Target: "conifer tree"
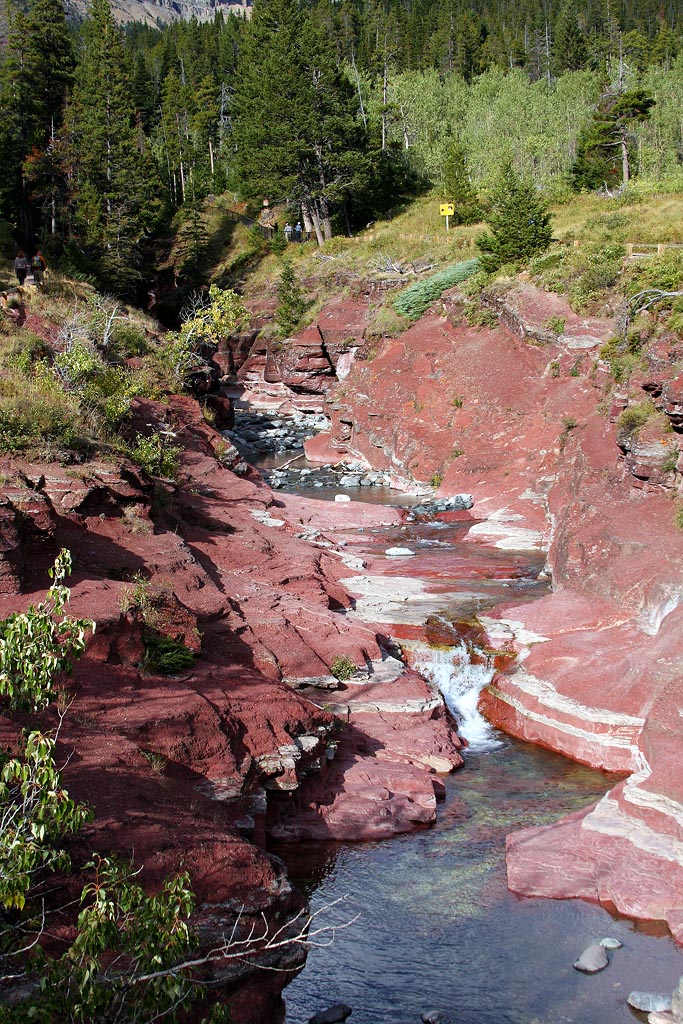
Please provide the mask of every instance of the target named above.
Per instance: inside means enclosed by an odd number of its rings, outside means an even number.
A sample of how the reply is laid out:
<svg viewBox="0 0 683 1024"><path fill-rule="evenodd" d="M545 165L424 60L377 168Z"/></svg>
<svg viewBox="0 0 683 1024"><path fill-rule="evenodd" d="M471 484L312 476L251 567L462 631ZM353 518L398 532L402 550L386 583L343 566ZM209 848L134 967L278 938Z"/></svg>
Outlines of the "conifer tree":
<svg viewBox="0 0 683 1024"><path fill-rule="evenodd" d="M251 199L289 200L293 204L300 204L305 219L312 224L320 244L332 234L332 208L342 204L346 197L363 188L368 168L364 130L359 121L355 91L338 69L331 41L296 0L257 0L241 56L236 86L233 141L236 148L236 165L244 192Z"/></svg>
<svg viewBox="0 0 683 1024"><path fill-rule="evenodd" d="M278 333L280 337L287 337L293 333L300 323L306 309L306 303L300 287L297 281L291 259L285 258L282 265L282 271L277 290L278 303L275 318L278 325Z"/></svg>
<svg viewBox="0 0 683 1024"><path fill-rule="evenodd" d="M454 224L470 224L475 222L482 216L476 192L470 180L468 172L465 149L460 143L455 142L451 146L444 161L442 194L444 201L453 203L455 210L452 220Z"/></svg>
<svg viewBox="0 0 683 1024"><path fill-rule="evenodd" d="M72 167L72 199L75 230L90 267L107 286L120 293L131 292L140 276L141 242L160 212L159 185L148 158L141 150L133 93L121 33L114 21L108 0L93 0L90 21L85 25L83 54L76 70L73 99L67 115L69 159Z"/></svg>
<svg viewBox="0 0 683 1024"><path fill-rule="evenodd" d="M588 53L585 37L580 27L575 0L565 0L561 8L556 22L554 36L554 63L556 72L570 71L583 69L586 65L588 60Z"/></svg>
<svg viewBox="0 0 683 1024"><path fill-rule="evenodd" d="M619 93L608 93L603 96L596 108L590 121L579 138L577 149L577 156L571 171L573 188L577 191L584 189L594 190L604 186L612 187L628 183L633 173L629 133L632 126L648 118L655 101L643 89L634 89Z"/></svg>
<svg viewBox="0 0 683 1024"><path fill-rule="evenodd" d="M547 248L551 241L550 215L532 183L520 177L508 159L503 165L492 194L490 210L485 217L491 231L478 235L476 241L481 251L480 262L485 271L492 272L505 263L512 262L528 257Z"/></svg>

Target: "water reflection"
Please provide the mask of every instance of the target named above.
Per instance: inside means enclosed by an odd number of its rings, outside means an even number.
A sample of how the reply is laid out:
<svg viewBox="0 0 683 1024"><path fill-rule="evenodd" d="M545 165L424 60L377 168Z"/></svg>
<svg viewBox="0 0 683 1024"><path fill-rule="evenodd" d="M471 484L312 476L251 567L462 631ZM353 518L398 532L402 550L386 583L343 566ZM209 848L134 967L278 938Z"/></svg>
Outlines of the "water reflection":
<svg viewBox="0 0 683 1024"><path fill-rule="evenodd" d="M599 797L614 780L549 753L503 738L503 747L488 753L470 754L465 768L447 781L448 800L434 828L377 844L302 845L279 849L295 882L310 896L314 909L347 892L349 917L360 910L361 920L338 936L332 948L312 950L305 970L285 991L288 1024L304 1023L316 1011L338 1000L354 1007L352 1020L366 1024L407 1024L420 1021L421 1012L436 1007L458 1024L611 1024L635 1019L625 1000L632 988L671 992L683 968L683 958L672 940L643 934L628 920L613 918L602 908L581 902L518 898L507 891L504 861L505 834L516 828L553 821ZM572 963L591 939L612 934L624 943L623 949L610 953L611 966L592 978L573 971Z"/></svg>

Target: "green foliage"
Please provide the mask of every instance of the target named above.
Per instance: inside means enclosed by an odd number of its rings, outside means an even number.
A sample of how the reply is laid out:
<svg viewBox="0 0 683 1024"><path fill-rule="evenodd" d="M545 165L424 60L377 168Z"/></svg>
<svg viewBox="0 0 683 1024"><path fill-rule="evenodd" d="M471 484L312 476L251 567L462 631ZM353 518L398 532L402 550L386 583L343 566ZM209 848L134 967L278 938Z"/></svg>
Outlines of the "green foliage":
<svg viewBox="0 0 683 1024"><path fill-rule="evenodd" d="M94 1021L116 1020L124 1024L145 1024L153 1019L175 1020L197 995L196 987L189 978L189 971L176 967L195 949L196 941L188 925L194 902L187 873L167 879L157 895L148 896L136 881L134 869L111 858L96 857L86 868L94 875L82 891L77 935L63 956L45 961L38 991L28 1005L20 1006L14 1019L19 1022L90 1024Z"/></svg>
<svg viewBox="0 0 683 1024"><path fill-rule="evenodd" d="M661 464L661 471L664 473L672 473L676 471L676 469L680 455L680 450L676 444L668 449L664 458Z"/></svg>
<svg viewBox="0 0 683 1024"><path fill-rule="evenodd" d="M23 909L29 889L47 870L68 870L70 863L69 855L58 845L61 837L77 830L93 816L84 805L77 805L63 788L54 757L55 741L36 731L24 733L23 749L17 757L0 759L0 904L6 908ZM43 690L37 692L36 706L43 706ZM33 656L30 644L24 643L26 659ZM59 646L54 644L54 658L59 659L61 652Z"/></svg>
<svg viewBox="0 0 683 1024"><path fill-rule="evenodd" d="M485 218L491 230L478 236L476 240L481 252L480 262L484 270L491 273L504 264L527 258L548 248L551 241L550 215L532 183L524 180L514 171L511 161L503 163L500 175L492 193L490 209Z"/></svg>
<svg viewBox="0 0 683 1024"><path fill-rule="evenodd" d="M674 517L674 522L676 526L679 530L683 530L683 505L679 505L676 509Z"/></svg>
<svg viewBox="0 0 683 1024"><path fill-rule="evenodd" d="M146 672L164 674L174 674L192 666L195 657L194 652L179 640L150 629L145 629L143 636L145 655L143 667Z"/></svg>
<svg viewBox="0 0 683 1024"><path fill-rule="evenodd" d="M617 421L618 432L623 435L631 435L638 432L643 425L651 418L655 411L654 407L650 401L643 401L627 407L620 415Z"/></svg>
<svg viewBox="0 0 683 1024"><path fill-rule="evenodd" d="M554 333L559 335L564 332L566 324L566 318L557 316L552 316L547 319L545 324L546 328Z"/></svg>
<svg viewBox="0 0 683 1024"><path fill-rule="evenodd" d="M177 469L178 457L182 449L178 446L170 445L160 434L156 433L148 436L137 434L135 444L129 449L131 458L141 466L149 475L167 478L173 478Z"/></svg>
<svg viewBox="0 0 683 1024"><path fill-rule="evenodd" d="M396 312L410 320L417 320L441 295L446 290L455 286L477 271L480 263L476 258L468 261L461 262L409 287L394 301L393 306Z"/></svg>
<svg viewBox="0 0 683 1024"><path fill-rule="evenodd" d="M238 73L236 77L233 122L233 140L236 150L237 174L247 196L260 202L264 196L287 196L292 204L303 205L320 241L332 236L332 209L369 187L368 135L357 114L358 106L354 88L339 68L336 50L325 25L307 8L293 0L264 0L256 5L240 53Z"/></svg>
<svg viewBox="0 0 683 1024"><path fill-rule="evenodd" d="M277 288L277 307L275 315L279 337L284 338L291 336L297 329L307 308L307 304L296 278L291 259L285 258L283 261L282 270Z"/></svg>
<svg viewBox="0 0 683 1024"><path fill-rule="evenodd" d="M193 349L203 343L215 344L233 333L248 315L240 297L233 290L220 288L212 284L209 289L209 304L198 310L186 319L180 331L180 344L191 345Z"/></svg>
<svg viewBox="0 0 683 1024"><path fill-rule="evenodd" d="M630 137L629 132L634 123L645 121L649 117L651 108L655 102L642 88L605 94L597 105L592 119L584 130L579 140L576 159L571 172L575 191L596 189L628 182L633 172L632 154L629 150Z"/></svg>
<svg viewBox="0 0 683 1024"><path fill-rule="evenodd" d="M344 681L352 677L357 671L357 666L348 656L335 656L330 666L330 673L340 681Z"/></svg>
<svg viewBox="0 0 683 1024"><path fill-rule="evenodd" d="M71 555L66 549L62 548L50 572L53 581L43 601L24 612L13 613L0 624L0 696L6 699L12 709L41 709L47 706L53 697L55 684L60 674L72 672L73 662L85 651L87 631L94 630L94 623L86 619L72 619L63 613L71 593L63 581L71 573Z"/></svg>
<svg viewBox="0 0 683 1024"><path fill-rule="evenodd" d="M476 191L472 185L467 165L465 149L461 144L453 144L447 154L443 168L443 175L442 194L444 201L453 203L455 210L451 220L454 225L476 223L481 217L481 209Z"/></svg>
<svg viewBox="0 0 683 1024"><path fill-rule="evenodd" d="M438 472L432 475L429 482L431 487L435 488L435 489L439 487L443 481L443 475Z"/></svg>

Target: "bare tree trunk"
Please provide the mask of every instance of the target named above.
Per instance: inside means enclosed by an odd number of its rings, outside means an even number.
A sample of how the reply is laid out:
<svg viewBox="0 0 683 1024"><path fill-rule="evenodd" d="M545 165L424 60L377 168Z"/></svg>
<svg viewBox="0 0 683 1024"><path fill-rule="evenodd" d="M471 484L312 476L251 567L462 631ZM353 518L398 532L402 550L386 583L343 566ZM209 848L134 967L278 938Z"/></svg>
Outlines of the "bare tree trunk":
<svg viewBox="0 0 683 1024"><path fill-rule="evenodd" d="M208 143L210 162L211 174L213 178L214 172L214 156L212 144L210 137Z"/></svg>
<svg viewBox="0 0 683 1024"><path fill-rule="evenodd" d="M355 57L352 51L352 66L356 81L357 90L359 102L359 108L362 121L366 130L367 130L367 120L364 107L361 89L361 85L359 76L355 62Z"/></svg>
<svg viewBox="0 0 683 1024"><path fill-rule="evenodd" d="M622 170L623 184L626 185L630 180L630 168L627 141L627 136L626 127L622 125L621 132L621 143L620 141L622 156Z"/></svg>
<svg viewBox="0 0 683 1024"><path fill-rule="evenodd" d="M324 243L323 233L321 228L319 215L314 203L309 200L302 201L302 213L304 220L304 224L310 224L316 235L317 244L321 247Z"/></svg>
<svg viewBox="0 0 683 1024"><path fill-rule="evenodd" d="M386 151L387 141L387 108L388 86L388 71L386 58L385 58L383 72L383 100L381 124L381 147L382 151Z"/></svg>

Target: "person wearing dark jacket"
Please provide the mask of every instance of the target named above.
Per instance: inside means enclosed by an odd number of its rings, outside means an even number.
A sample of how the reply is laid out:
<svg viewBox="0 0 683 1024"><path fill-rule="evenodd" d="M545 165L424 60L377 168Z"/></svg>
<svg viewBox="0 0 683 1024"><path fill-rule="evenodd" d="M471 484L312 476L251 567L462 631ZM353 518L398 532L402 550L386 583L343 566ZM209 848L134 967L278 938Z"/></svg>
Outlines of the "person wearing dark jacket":
<svg viewBox="0 0 683 1024"><path fill-rule="evenodd" d="M19 286L23 286L29 267L28 261L23 250L19 249L14 262L14 270L18 280Z"/></svg>

